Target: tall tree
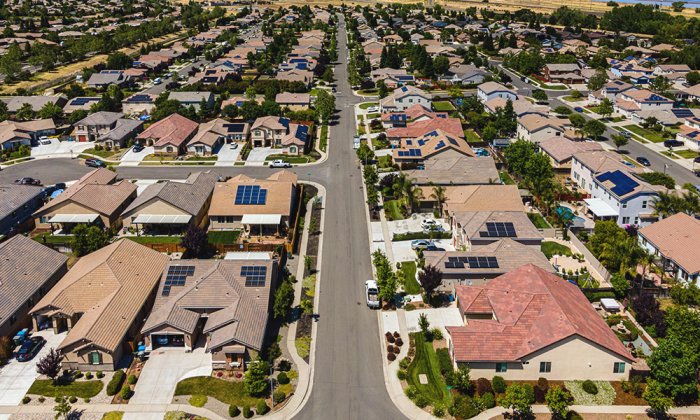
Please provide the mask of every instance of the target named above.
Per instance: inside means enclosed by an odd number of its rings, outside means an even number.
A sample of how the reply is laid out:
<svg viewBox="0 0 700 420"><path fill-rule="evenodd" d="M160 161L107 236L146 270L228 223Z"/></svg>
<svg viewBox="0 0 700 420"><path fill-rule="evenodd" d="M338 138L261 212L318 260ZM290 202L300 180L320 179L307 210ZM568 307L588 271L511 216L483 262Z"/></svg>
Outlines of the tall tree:
<svg viewBox="0 0 700 420"><path fill-rule="evenodd" d="M419 274L419 281L424 290L429 298L431 298L434 292L442 283L443 275L440 269L432 265L426 265L423 269Z"/></svg>

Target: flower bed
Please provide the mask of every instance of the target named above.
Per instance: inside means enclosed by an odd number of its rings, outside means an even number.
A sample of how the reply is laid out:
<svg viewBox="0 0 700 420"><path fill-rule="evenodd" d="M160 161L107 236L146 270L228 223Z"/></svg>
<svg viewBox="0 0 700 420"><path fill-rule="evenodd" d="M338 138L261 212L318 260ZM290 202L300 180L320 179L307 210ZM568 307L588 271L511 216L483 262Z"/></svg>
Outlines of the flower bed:
<svg viewBox="0 0 700 420"><path fill-rule="evenodd" d="M576 405L612 405L616 396L616 392L610 383L606 381L593 381L597 387L598 391L597 394L590 394L583 390L583 381L566 381L565 386L571 393L574 398Z"/></svg>

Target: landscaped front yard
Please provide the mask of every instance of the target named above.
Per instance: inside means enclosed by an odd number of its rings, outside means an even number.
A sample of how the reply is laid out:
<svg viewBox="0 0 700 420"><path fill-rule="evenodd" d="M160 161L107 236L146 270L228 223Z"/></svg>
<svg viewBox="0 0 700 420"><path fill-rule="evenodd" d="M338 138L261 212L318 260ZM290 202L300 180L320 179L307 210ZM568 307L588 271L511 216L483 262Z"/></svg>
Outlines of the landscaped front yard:
<svg viewBox="0 0 700 420"><path fill-rule="evenodd" d="M439 101L437 102L433 102L432 105L434 110L440 112L445 112L454 111L456 108L448 101Z"/></svg>
<svg viewBox="0 0 700 420"><path fill-rule="evenodd" d="M175 390L175 396L188 395L205 395L216 399L226 404L240 406L248 406L253 407L259 399L252 397L245 392L244 383L229 381L207 376L188 378L183 380L178 383Z"/></svg>
<svg viewBox="0 0 700 420"><path fill-rule="evenodd" d="M407 380L408 384L416 388L419 394L423 396L429 401L429 405L433 406L437 405L445 407L450 407L452 397L440 372L440 367L437 355L433 347L432 342L426 342L422 333L415 333L410 335L415 342L415 355L407 370ZM420 375L425 375L427 379L427 384L421 384Z"/></svg>
<svg viewBox="0 0 700 420"><path fill-rule="evenodd" d="M555 255L560 255L571 256L572 254L571 249L564 245L554 242L541 242L541 250L548 259L552 258Z"/></svg>
<svg viewBox="0 0 700 420"><path fill-rule="evenodd" d="M650 141L657 143L663 142L665 139L661 133L649 130L637 125L632 124L628 125L622 127Z"/></svg>
<svg viewBox="0 0 700 420"><path fill-rule="evenodd" d="M420 285L416 279L416 273L417 267L415 261L407 261L402 263L400 268L399 275L403 285L404 291L409 294L413 295L421 293L421 289Z"/></svg>
<svg viewBox="0 0 700 420"><path fill-rule="evenodd" d="M366 102L368 103L363 103L359 105L359 108L363 110L365 110L369 108L374 106L378 106L378 103L372 102Z"/></svg>
<svg viewBox="0 0 700 420"><path fill-rule="evenodd" d="M384 207L385 213L387 220L391 221L396 220L400 220L404 219L398 200L389 200L384 202Z"/></svg>
<svg viewBox="0 0 700 420"><path fill-rule="evenodd" d="M685 149L681 150L674 150L673 153L683 158L689 159L693 159L699 156L700 156L700 153L691 150Z"/></svg>
<svg viewBox="0 0 700 420"><path fill-rule="evenodd" d="M65 382L60 379L54 384L53 380L45 379L37 379L26 393L28 394L54 398L62 396L67 397L74 396L80 398L91 398L99 394L104 385L102 381L98 380L92 380Z"/></svg>

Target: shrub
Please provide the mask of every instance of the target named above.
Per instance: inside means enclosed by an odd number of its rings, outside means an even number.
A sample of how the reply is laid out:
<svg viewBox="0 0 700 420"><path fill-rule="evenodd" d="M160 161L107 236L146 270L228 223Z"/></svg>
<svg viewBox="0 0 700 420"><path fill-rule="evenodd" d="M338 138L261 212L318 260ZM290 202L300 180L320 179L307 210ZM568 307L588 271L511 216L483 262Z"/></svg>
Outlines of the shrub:
<svg viewBox="0 0 700 420"><path fill-rule="evenodd" d="M393 334L391 332L387 332L386 331L385 336L388 341L391 338L389 337L393 338Z"/></svg>
<svg viewBox="0 0 700 420"><path fill-rule="evenodd" d="M70 396L69 399L68 399L71 404L75 404L77 401L77 397L73 396Z"/></svg>
<svg viewBox="0 0 700 420"><path fill-rule="evenodd" d="M450 406L449 412L452 416L467 419L471 418L477 415L481 412L481 408L475 402L471 397L462 395L457 395L451 408Z"/></svg>
<svg viewBox="0 0 700 420"><path fill-rule="evenodd" d="M392 353L388 353L387 358L389 361L393 361L396 360L396 354Z"/></svg>
<svg viewBox="0 0 700 420"><path fill-rule="evenodd" d="M401 338L398 338L397 340L396 338L395 345L399 347L403 346L404 343L403 342Z"/></svg>
<svg viewBox="0 0 700 420"><path fill-rule="evenodd" d="M531 404L535 402L535 398L534 389L532 385L525 383L522 387L526 394L529 402Z"/></svg>
<svg viewBox="0 0 700 420"><path fill-rule="evenodd" d="M400 337L400 333L397 331L396 330L393 334L394 338L398 338Z"/></svg>
<svg viewBox="0 0 700 420"><path fill-rule="evenodd" d="M449 353L449 350L446 348L440 348L436 350L436 353L438 360L441 374L444 376L445 374L454 370Z"/></svg>
<svg viewBox="0 0 700 420"><path fill-rule="evenodd" d="M393 345L388 345L387 348L387 353L392 353L394 352L393 348L394 349Z"/></svg>
<svg viewBox="0 0 700 420"><path fill-rule="evenodd" d="M208 397L205 395L192 395L189 400L189 404L195 407L204 407L208 401Z"/></svg>
<svg viewBox="0 0 700 420"><path fill-rule="evenodd" d="M257 402L256 407L256 414L258 415L262 415L266 414L269 410L269 408L264 399L263 401L262 399Z"/></svg>
<svg viewBox="0 0 700 420"><path fill-rule="evenodd" d="M590 380L585 380L582 384L582 389L587 393L592 395L596 395L598 392L598 388L596 384Z"/></svg>
<svg viewBox="0 0 700 420"><path fill-rule="evenodd" d="M22 400L22 404L28 404L31 400L31 398L27 396L24 396Z"/></svg>
<svg viewBox="0 0 700 420"><path fill-rule="evenodd" d="M279 404L283 402L285 400L286 396L286 394L282 391L278 391L280 390L273 392L273 400L275 404Z"/></svg>
<svg viewBox="0 0 700 420"><path fill-rule="evenodd" d="M97 371L96 373L96 377L99 379L103 378L104 377L104 373L101 371Z"/></svg>
<svg viewBox="0 0 700 420"><path fill-rule="evenodd" d="M494 376L492 380L492 387L495 393L504 393L506 389L506 384L504 378L503 378L499 376Z"/></svg>
<svg viewBox="0 0 700 420"><path fill-rule="evenodd" d="M388 337L387 335L387 340L388 342L393 344L396 340L393 335L389 335Z"/></svg>
<svg viewBox="0 0 700 420"><path fill-rule="evenodd" d="M489 392L487 392L480 397L480 401L483 406L487 409L494 408L496 405L496 401L493 393Z"/></svg>
<svg viewBox="0 0 700 420"><path fill-rule="evenodd" d="M482 396L487 393L491 393L492 391L492 386L489 380L485 378L478 378L476 382L476 389L478 396Z"/></svg>
<svg viewBox="0 0 700 420"><path fill-rule="evenodd" d="M445 411L443 407L439 406L434 406L432 412L433 416L440 418L441 418L445 415Z"/></svg>
<svg viewBox="0 0 700 420"><path fill-rule="evenodd" d="M78 371L75 371L73 375L74 379L79 379L83 377L84 376L82 372Z"/></svg>
<svg viewBox="0 0 700 420"><path fill-rule="evenodd" d="M290 371L292 366L290 361L283 359L281 360L280 360L278 364L278 369L281 371L286 372Z"/></svg>
<svg viewBox="0 0 700 420"><path fill-rule="evenodd" d="M418 391L415 386L411 385L407 387L404 392L407 397L412 400L418 395Z"/></svg>
<svg viewBox="0 0 700 420"><path fill-rule="evenodd" d="M443 338L442 330L441 329L436 327L431 330L431 334L433 338L433 340L442 340Z"/></svg>
<svg viewBox="0 0 700 420"><path fill-rule="evenodd" d="M400 362L399 365L401 369L407 369L409 366L411 362L411 361L408 357L404 357Z"/></svg>
<svg viewBox="0 0 700 420"><path fill-rule="evenodd" d="M127 379L127 382L132 385L136 383L137 382L137 378L136 376L132 374L133 375L129 375Z"/></svg>
<svg viewBox="0 0 700 420"><path fill-rule="evenodd" d="M540 377L542 378L539 378L535 387L534 388L535 397L535 401L539 403L545 403L545 396L549 388L548 379Z"/></svg>
<svg viewBox="0 0 700 420"><path fill-rule="evenodd" d="M132 392L130 387L128 384L124 384L123 388L122 386L120 397L121 395L122 400L128 400L131 398L131 394Z"/></svg>
<svg viewBox="0 0 700 420"><path fill-rule="evenodd" d="M243 406L243 411L242 409L243 417L246 418L251 418L253 415L253 413L250 407L248 406Z"/></svg>
<svg viewBox="0 0 700 420"><path fill-rule="evenodd" d="M113 396L117 394L121 388L122 383L124 379L125 373L121 370L117 370L105 389L108 396Z"/></svg>
<svg viewBox="0 0 700 420"><path fill-rule="evenodd" d="M423 408L427 406L430 402L427 397L421 394L418 394L414 400L415 405L419 407L419 408Z"/></svg>
<svg viewBox="0 0 700 420"><path fill-rule="evenodd" d="M404 369L399 369L397 372L397 378L400 380L406 380L408 375L407 376L407 371Z"/></svg>
<svg viewBox="0 0 700 420"><path fill-rule="evenodd" d="M44 396L40 396L38 399L38 400L40 403L44 403L46 399L45 398Z"/></svg>
<svg viewBox="0 0 700 420"><path fill-rule="evenodd" d="M91 380L93 376L94 375L90 372L86 372L85 377L86 380Z"/></svg>
<svg viewBox="0 0 700 420"><path fill-rule="evenodd" d="M230 405L228 409L228 413L230 417L234 418L240 415L241 413L240 409L235 405Z"/></svg>
<svg viewBox="0 0 700 420"><path fill-rule="evenodd" d="M277 380L279 384L284 385L290 383L290 380L288 376L285 372L280 372L277 377Z"/></svg>
<svg viewBox="0 0 700 420"><path fill-rule="evenodd" d="M91 400L90 398L84 398L84 403L88 404L92 401Z"/></svg>
<svg viewBox="0 0 700 420"><path fill-rule="evenodd" d="M404 306L404 310L407 311L412 311L416 309L415 305L409 303L405 305Z"/></svg>

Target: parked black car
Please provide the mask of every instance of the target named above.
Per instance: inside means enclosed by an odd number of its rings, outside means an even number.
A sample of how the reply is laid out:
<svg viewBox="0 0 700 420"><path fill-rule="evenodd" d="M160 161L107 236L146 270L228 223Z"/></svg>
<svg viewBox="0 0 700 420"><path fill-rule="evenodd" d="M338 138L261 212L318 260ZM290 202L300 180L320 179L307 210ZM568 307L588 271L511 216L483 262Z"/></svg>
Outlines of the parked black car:
<svg viewBox="0 0 700 420"><path fill-rule="evenodd" d="M44 345L46 341L43 337L37 336L24 341L20 348L17 352L16 359L20 362L25 362L30 360L36 356L36 355Z"/></svg>
<svg viewBox="0 0 700 420"><path fill-rule="evenodd" d="M15 184L28 185L41 185L41 184L40 180L29 177L24 177L22 178L14 181Z"/></svg>
<svg viewBox="0 0 700 420"><path fill-rule="evenodd" d="M89 167L98 168L105 168L107 165L102 161L98 159L94 158L89 158L85 160L85 165Z"/></svg>
<svg viewBox="0 0 700 420"><path fill-rule="evenodd" d="M646 157L640 156L636 158L636 161L642 165L647 167L651 165L649 160Z"/></svg>
<svg viewBox="0 0 700 420"><path fill-rule="evenodd" d="M677 140L670 139L664 141L664 146L668 148L673 147L680 147L684 145L684 142Z"/></svg>
<svg viewBox="0 0 700 420"><path fill-rule="evenodd" d="M132 149L135 153L141 152L144 148L145 147L141 144L139 143L135 143Z"/></svg>

